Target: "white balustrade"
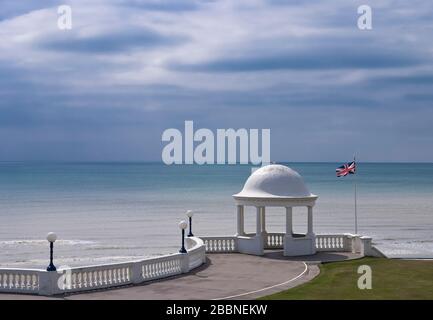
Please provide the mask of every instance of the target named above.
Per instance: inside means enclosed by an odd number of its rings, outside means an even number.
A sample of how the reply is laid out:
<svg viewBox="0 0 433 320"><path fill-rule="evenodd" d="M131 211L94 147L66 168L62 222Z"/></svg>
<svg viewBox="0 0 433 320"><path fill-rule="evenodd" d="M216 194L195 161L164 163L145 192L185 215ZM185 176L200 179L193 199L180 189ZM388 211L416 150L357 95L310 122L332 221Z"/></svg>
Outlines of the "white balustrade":
<svg viewBox="0 0 433 320"><path fill-rule="evenodd" d="M284 233L268 233L266 234L265 243L265 248L268 249L282 249L284 244Z"/></svg>
<svg viewBox="0 0 433 320"><path fill-rule="evenodd" d="M211 253L224 253L237 252L237 250L236 237L226 237L216 236L214 237L201 237L205 245L206 251L206 252Z"/></svg>
<svg viewBox="0 0 433 320"><path fill-rule="evenodd" d="M321 235L316 235L316 251L350 251L351 243L351 239L349 235L341 234L331 234L327 235L323 234Z"/></svg>
<svg viewBox="0 0 433 320"><path fill-rule="evenodd" d="M187 238L186 240L186 244L188 253L189 263L189 269L193 269L205 263L206 259L206 251L204 241L200 238Z"/></svg>
<svg viewBox="0 0 433 320"><path fill-rule="evenodd" d="M353 235L347 234L324 234L320 235L316 235L316 251L352 251L352 241ZM214 236L216 237L203 237L201 238L204 242L207 253L220 253L237 252L237 241L236 237ZM265 249L282 249L284 246L284 233L267 233L265 239Z"/></svg>
<svg viewBox="0 0 433 320"><path fill-rule="evenodd" d="M59 270L58 272L32 269L0 269L0 292L26 293L50 295L55 294L78 292L92 290L122 286L124 285L140 283L152 280L165 278L187 272L201 265L205 262L205 245L201 239L194 237L186 238L186 242L188 250L186 254L179 253L123 263L99 265ZM58 283L62 283L64 287L59 286Z"/></svg>
<svg viewBox="0 0 433 320"><path fill-rule="evenodd" d="M172 255L151 259L147 259L140 262L141 278L142 276L141 282L159 279L175 275L182 274L182 264L183 254L174 254Z"/></svg>
<svg viewBox="0 0 433 320"><path fill-rule="evenodd" d="M0 269L0 292L24 293L49 295L70 292L77 292L135 284L185 273L205 263L206 257L205 253L227 253L238 252L238 237L217 237L186 237L187 254L179 253L124 263L102 265L74 268L57 272L48 272L44 270L30 269ZM371 238L348 234L323 234L315 236L316 251L338 251L359 252L363 254L370 254L373 250L371 244ZM284 248L284 233L267 233L265 239L265 248L272 249ZM66 288L59 288L58 284L64 275L70 276L69 281L62 281L66 284ZM359 248L355 245L359 242Z"/></svg>
<svg viewBox="0 0 433 320"><path fill-rule="evenodd" d="M39 289L39 273L45 270L36 270L14 269L0 269L0 292L25 293L37 293Z"/></svg>
<svg viewBox="0 0 433 320"><path fill-rule="evenodd" d="M131 273L132 263L124 263L120 264L116 264L84 267L70 269L70 286L66 286L65 291L69 292L89 290L99 289L124 285L131 283Z"/></svg>

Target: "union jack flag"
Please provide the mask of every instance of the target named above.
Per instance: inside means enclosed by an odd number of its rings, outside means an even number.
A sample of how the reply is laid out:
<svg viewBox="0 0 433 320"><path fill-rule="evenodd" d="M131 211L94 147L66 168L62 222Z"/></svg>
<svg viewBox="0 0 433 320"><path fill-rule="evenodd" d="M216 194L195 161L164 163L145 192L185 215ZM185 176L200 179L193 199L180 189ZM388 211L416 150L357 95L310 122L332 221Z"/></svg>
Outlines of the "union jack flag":
<svg viewBox="0 0 433 320"><path fill-rule="evenodd" d="M355 161L350 162L352 163L345 164L341 166L336 169L336 173L337 177L340 177L345 176L349 174L355 174L356 169L356 165Z"/></svg>

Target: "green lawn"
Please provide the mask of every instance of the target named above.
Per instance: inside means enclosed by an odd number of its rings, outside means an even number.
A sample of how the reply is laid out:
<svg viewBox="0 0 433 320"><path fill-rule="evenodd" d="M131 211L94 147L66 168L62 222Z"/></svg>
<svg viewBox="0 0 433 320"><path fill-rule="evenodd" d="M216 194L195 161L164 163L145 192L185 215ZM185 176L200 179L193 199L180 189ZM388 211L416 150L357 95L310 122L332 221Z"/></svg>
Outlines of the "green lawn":
<svg viewBox="0 0 433 320"><path fill-rule="evenodd" d="M409 260L398 260L379 258L363 258L363 259L331 263L320 265L321 273L313 280L300 286L279 293L264 297L261 299L274 299L278 300L297 299L392 299L433 299L433 261ZM359 290L357 285L358 279L361 275L357 273L359 265L367 265L371 267L372 273L372 289Z"/></svg>

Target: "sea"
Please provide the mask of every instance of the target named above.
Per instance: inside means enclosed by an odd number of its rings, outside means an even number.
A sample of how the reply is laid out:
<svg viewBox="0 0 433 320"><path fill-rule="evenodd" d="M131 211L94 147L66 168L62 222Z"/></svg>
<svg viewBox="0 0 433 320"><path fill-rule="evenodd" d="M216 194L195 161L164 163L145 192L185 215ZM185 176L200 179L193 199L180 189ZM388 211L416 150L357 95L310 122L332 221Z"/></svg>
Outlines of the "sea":
<svg viewBox="0 0 433 320"><path fill-rule="evenodd" d="M87 163L0 162L0 267L20 267L45 268L48 263L49 247L45 234L53 231L59 236L54 246L55 265L60 266L83 266L139 259L177 252L181 243L181 235L178 224L185 216L186 210L193 210L192 232L197 236L232 235L236 233L236 209L232 195L240 191L254 167L250 165L167 165L159 163ZM284 163L301 174L311 192L319 196L314 211L314 233L354 233L354 188L356 183L357 193L358 233L373 237L373 243L390 258L433 258L433 163L357 163L357 174L337 179L335 170L341 163ZM283 232L285 228L285 212L283 208L267 208L267 232ZM294 213L294 232L305 232L307 228L306 208L295 208ZM255 208L247 208L245 218L247 232L255 230Z"/></svg>

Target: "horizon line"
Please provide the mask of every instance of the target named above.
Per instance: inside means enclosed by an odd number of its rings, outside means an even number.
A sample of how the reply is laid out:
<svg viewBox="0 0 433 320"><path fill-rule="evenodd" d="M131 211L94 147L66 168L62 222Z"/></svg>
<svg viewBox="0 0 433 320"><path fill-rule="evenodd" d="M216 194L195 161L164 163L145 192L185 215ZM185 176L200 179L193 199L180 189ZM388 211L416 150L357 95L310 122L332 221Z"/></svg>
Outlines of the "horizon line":
<svg viewBox="0 0 433 320"><path fill-rule="evenodd" d="M148 160L71 160L5 160L0 160L0 164L9 163L43 163L74 164L104 164L102 163L110 164L108 163L115 164L115 163L122 164L164 164L164 161ZM384 164L433 164L433 161L362 161L356 160L357 163ZM241 163L231 164L227 163L221 164L216 163L212 164L198 164L194 163L192 164L177 164L165 165L168 166L209 166L211 165L222 166L226 165L231 166L243 165L244 166L250 165L251 166L260 166L255 164L250 163L246 164L239 164ZM346 161L289 161L286 160L282 161L274 161L269 164L292 163L343 163Z"/></svg>

